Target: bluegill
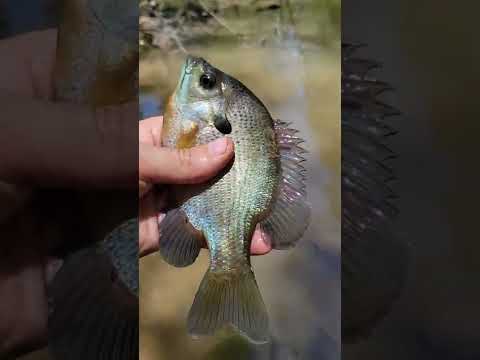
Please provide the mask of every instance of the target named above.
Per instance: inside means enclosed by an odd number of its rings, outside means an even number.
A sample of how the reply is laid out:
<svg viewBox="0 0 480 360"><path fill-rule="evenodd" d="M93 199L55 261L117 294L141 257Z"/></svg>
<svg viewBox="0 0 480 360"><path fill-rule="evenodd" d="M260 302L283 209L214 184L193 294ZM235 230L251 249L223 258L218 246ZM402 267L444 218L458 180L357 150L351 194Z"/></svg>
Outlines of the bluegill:
<svg viewBox="0 0 480 360"><path fill-rule="evenodd" d="M167 104L164 116L163 145L172 148L185 148L207 143L223 136L229 137L234 141L235 157L231 164L212 180L205 184L174 187L171 192L173 200L177 205L167 213L160 225L160 253L167 262L176 266L187 266L194 262L199 253L202 237L206 240L210 254L210 265L201 283L188 316L188 328L191 335L211 335L224 328L234 329L254 343L269 342L269 325L267 311L256 282L250 261L250 242L257 223L271 239L274 250L292 247L301 238L309 223L310 209L306 201L305 170L302 165L304 149L300 145L302 141L287 123L272 118L269 112L259 99L239 81L217 69L201 58L189 56L184 63L177 87Z"/></svg>

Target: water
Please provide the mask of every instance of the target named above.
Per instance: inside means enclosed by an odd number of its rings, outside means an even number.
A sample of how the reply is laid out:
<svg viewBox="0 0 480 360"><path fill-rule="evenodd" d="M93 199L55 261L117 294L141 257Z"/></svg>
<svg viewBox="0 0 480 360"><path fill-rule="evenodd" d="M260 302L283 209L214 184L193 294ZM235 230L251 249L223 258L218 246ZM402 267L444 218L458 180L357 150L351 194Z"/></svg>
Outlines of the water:
<svg viewBox="0 0 480 360"><path fill-rule="evenodd" d="M140 119L143 119L154 116L162 115L163 111L163 105L160 99L151 94L144 93L139 96L140 115Z"/></svg>

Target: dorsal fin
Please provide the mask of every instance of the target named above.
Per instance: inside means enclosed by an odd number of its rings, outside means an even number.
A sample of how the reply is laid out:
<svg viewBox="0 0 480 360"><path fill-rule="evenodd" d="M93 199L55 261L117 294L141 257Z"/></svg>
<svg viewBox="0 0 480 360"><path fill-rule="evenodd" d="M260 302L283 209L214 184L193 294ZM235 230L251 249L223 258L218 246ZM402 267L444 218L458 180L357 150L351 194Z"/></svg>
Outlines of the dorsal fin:
<svg viewBox="0 0 480 360"><path fill-rule="evenodd" d="M294 129L290 128L290 124L280 120L275 120L274 125L277 141L279 147L281 167L281 178L277 195L272 206L271 212L267 218L260 222L260 227L270 237L273 249L282 249L289 248L295 245L302 236L308 226L310 217L310 208L306 200L305 169L303 165L305 159L302 155L306 152L300 144L304 141L296 135L298 131Z"/></svg>

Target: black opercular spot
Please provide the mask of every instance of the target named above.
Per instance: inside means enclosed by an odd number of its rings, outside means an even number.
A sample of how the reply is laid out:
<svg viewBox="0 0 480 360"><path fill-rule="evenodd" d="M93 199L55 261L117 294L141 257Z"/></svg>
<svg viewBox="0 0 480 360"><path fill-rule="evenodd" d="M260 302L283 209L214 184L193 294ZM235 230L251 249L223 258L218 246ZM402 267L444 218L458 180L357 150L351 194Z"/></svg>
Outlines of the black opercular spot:
<svg viewBox="0 0 480 360"><path fill-rule="evenodd" d="M217 116L214 121L214 124L217 129L218 130L223 134L227 134L231 133L232 129L230 122L224 117L218 116Z"/></svg>
<svg viewBox="0 0 480 360"><path fill-rule="evenodd" d="M208 90L212 89L215 85L216 83L216 78L214 74L204 73L206 74L201 75L200 80L200 86L205 89Z"/></svg>

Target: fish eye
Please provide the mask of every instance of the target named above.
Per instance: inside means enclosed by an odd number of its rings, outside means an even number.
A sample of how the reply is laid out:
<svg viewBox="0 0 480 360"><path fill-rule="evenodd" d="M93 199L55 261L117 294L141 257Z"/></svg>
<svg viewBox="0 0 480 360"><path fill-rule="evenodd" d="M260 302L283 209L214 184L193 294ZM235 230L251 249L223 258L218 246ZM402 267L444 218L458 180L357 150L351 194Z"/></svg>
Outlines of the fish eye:
<svg viewBox="0 0 480 360"><path fill-rule="evenodd" d="M204 73L206 74L201 75L200 80L200 86L206 90L210 90L211 89L215 86L216 82L216 80L215 76L216 75Z"/></svg>

